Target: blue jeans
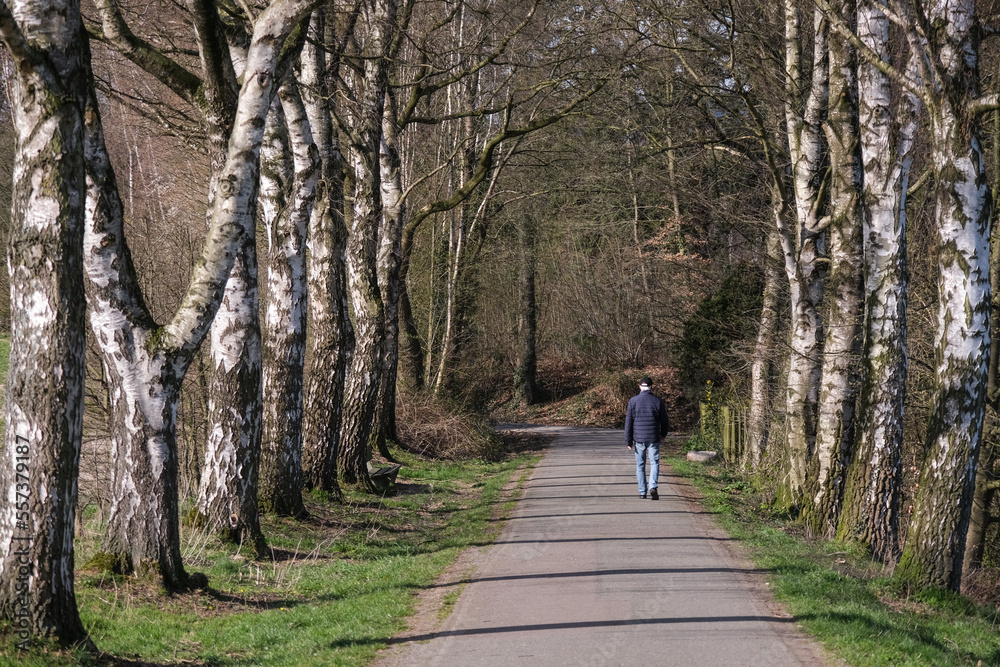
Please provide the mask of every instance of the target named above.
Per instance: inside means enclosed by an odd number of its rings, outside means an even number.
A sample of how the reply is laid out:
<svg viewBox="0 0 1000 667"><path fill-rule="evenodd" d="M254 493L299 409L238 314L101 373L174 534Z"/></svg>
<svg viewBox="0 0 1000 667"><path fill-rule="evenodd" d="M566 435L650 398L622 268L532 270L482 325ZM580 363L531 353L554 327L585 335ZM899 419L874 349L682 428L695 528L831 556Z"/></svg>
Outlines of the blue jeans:
<svg viewBox="0 0 1000 667"><path fill-rule="evenodd" d="M645 471L646 455L648 450L650 462L650 471L648 488L651 489L657 488L658 484L660 442L646 443L634 442L633 444L636 461L636 475L638 483L640 496L647 494L647 484Z"/></svg>

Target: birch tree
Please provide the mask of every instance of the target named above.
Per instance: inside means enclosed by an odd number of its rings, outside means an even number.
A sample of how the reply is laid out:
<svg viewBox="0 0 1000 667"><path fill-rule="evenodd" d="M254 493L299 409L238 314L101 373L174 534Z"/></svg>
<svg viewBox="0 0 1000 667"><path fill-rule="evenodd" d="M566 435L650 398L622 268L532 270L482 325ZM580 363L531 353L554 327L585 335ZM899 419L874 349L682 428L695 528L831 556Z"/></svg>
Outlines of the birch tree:
<svg viewBox="0 0 1000 667"><path fill-rule="evenodd" d="M348 285L354 319L355 344L345 384L339 458L339 473L346 482L360 484L370 490L375 490L366 466L379 432L375 420L382 374L385 321L384 303L377 277L378 232L383 214L382 207L379 160L383 117L388 83L388 54L392 41L398 5L397 0L363 0L355 37L357 64L345 70L345 101L342 111L340 127L348 141L347 158L353 181L350 205L351 211L347 249Z"/></svg>
<svg viewBox="0 0 1000 667"><path fill-rule="evenodd" d="M785 0L785 112L794 202L794 228L789 230L783 217L777 221L789 288L791 316L789 353L785 401L788 474L782 489L785 495L782 502L790 507L799 506L806 490L808 460L815 444L816 420L820 374L820 356L823 330L818 308L824 291L820 261L825 253L825 243L821 227L823 162L822 120L828 97L828 25L821 10L815 9L812 21L813 50L811 79L806 79L800 11L796 0Z"/></svg>
<svg viewBox="0 0 1000 667"><path fill-rule="evenodd" d="M827 230L829 268L824 287L828 303L822 359L821 380L815 448L814 472L808 481L809 498L803 500L803 519L813 533L833 537L839 518L845 471L853 437L855 400L859 366L862 299L862 214L861 205L862 169L859 143L857 69L856 51L847 37L834 32L829 38L829 109L824 127L829 150L830 176L830 204L823 226ZM856 3L852 0L832 2L828 11L837 13L848 28L853 28L856 18Z"/></svg>
<svg viewBox="0 0 1000 667"><path fill-rule="evenodd" d="M898 106L892 103L892 78L872 62L863 58L858 67L861 131L861 146L864 168L865 305L863 366L854 451L845 486L842 516L838 528L838 538L862 541L882 562L895 562L899 554L899 511L902 465L903 413L907 367L906 348L907 322L906 217L906 193L921 101L912 91L904 90ZM862 44L883 63L890 63L889 45L890 21L877 2L865 1L859 5L857 33Z"/></svg>
<svg viewBox="0 0 1000 667"><path fill-rule="evenodd" d="M0 35L16 64L13 107L17 134L8 261L11 301L11 356L6 388L3 450L0 456L0 618L9 621L20 648L26 648L32 636L54 638L64 646L87 640L78 614L74 592L74 523L83 416L85 328L82 256L84 217L84 129L88 88L91 84L89 46L76 0L0 3Z"/></svg>
<svg viewBox="0 0 1000 667"><path fill-rule="evenodd" d="M1000 321L1000 242L997 238L998 229L995 223L997 211L995 205L990 213L993 217L990 268L991 295L990 323L991 329L990 356L987 383L987 412L984 425L982 450L976 476L976 486L973 498L969 529L967 534L963 570L966 574L982 566L986 548L988 529L999 520L991 510L1000 485L997 476L996 465L1000 456L1000 394L1000 336L996 334ZM992 164L995 174L1000 162L1000 142L993 142L992 153ZM1000 136L1000 111L995 110L992 114L994 136ZM1000 196L1000 185L995 178L991 190L991 201L996 202Z"/></svg>
<svg viewBox="0 0 1000 667"><path fill-rule="evenodd" d="M747 123L761 149L760 159L766 169L771 200L772 247L788 285L788 330L787 359L783 362L784 476L778 486L777 503L789 509L803 508L816 441L824 323L819 310L824 292L828 196L825 184L827 165L824 134L830 82L829 24L821 10L813 6L810 31L803 30L803 12L798 0L788 0L779 7L783 49L773 49L760 32L767 21L751 11L749 17L730 5L724 35L713 29L696 32L688 29L686 21L677 33L694 36L705 46L711 60L704 74L685 54L691 46L675 41L666 45L675 50L687 74L706 92L720 89L715 76L730 79L720 92L710 93L716 103ZM763 310L753 362L750 463L764 455L766 439L779 440L767 427L768 388L766 343L778 326ZM780 108L772 110L758 92L776 85L766 70L745 67L740 48L757 49L746 57L766 61L783 55ZM777 287L774 283L762 306L767 309L777 306ZM729 146L728 133L720 126L719 142ZM727 96L738 99L742 106L726 100ZM715 58L715 53L726 53L726 58ZM811 57L805 52L811 41Z"/></svg>
<svg viewBox="0 0 1000 667"><path fill-rule="evenodd" d="M779 260L788 283L788 357L784 363L784 436L785 474L778 487L777 504L790 509L802 509L816 442L823 334L820 306L824 292L828 192L824 186L827 168L823 126L829 97L830 75L828 23L820 9L813 8L810 32L804 32L802 10L797 0L788 0L781 5L783 24L783 137L775 137L777 124L758 92L772 85L766 74L753 74L737 56L739 46L749 34L757 35L764 20L753 14L746 19L731 5L724 46L718 44L712 30L698 37L714 52L724 49L729 57L713 61L735 82L723 88L734 91L743 102L742 109L725 108L746 119L762 149L762 158L770 180L772 220ZM765 426L768 395L764 348L775 323L762 315L753 365L750 462L762 456L770 434ZM687 72L707 90L709 82L680 56ZM770 59L772 55L769 45L761 42L752 58ZM765 299L765 309L776 303L776 291ZM813 54L808 58L804 50L811 40Z"/></svg>
<svg viewBox="0 0 1000 667"><path fill-rule="evenodd" d="M156 325L146 308L124 236L122 207L99 121L91 125L87 137L88 163L87 228L85 236L87 287L91 324L99 343L111 391L111 409L115 416L112 440L115 462L112 486L114 495L103 547L117 562L117 569L124 572L156 571L167 588L184 588L188 582L180 557L177 496L176 407L181 381L220 304L238 246L253 233L253 211L264 123L275 89L275 68L287 35L312 8L313 0L278 0L257 18L225 164L219 173L208 238L185 299L171 321L165 325ZM195 78L176 66L165 66L180 92L197 93L181 84Z"/></svg>
<svg viewBox="0 0 1000 667"><path fill-rule="evenodd" d="M328 101L335 95L331 85L337 82L345 35L353 32L351 28L359 8L355 6L355 12L339 20L347 25L340 31L337 20L322 9L313 15L310 39L304 47L301 70L303 98L320 161L320 193L309 223L308 240L308 325L312 342L311 359L304 397L303 444L303 482L306 487L321 489L340 497L337 463L345 375L353 338L353 330L348 314L345 253L347 234L344 212L344 161Z"/></svg>
<svg viewBox="0 0 1000 667"><path fill-rule="evenodd" d="M198 492L197 507L201 519L211 528L238 543L250 543L258 556L266 556L266 543L259 527L257 490L260 459L262 398L262 350L259 314L259 285L256 234L244 237L239 245L223 297L209 331L211 374L208 385L209 432ZM201 59L204 101L201 106L212 170L209 187L209 211L212 207L228 147L228 130L236 121L236 102L245 54L227 44L226 31L235 32L236 26L225 26L214 0L192 0L189 4ZM256 218L258 193L256 189L248 195L250 217ZM253 23L253 9L247 8L246 22Z"/></svg>
<svg viewBox="0 0 1000 667"><path fill-rule="evenodd" d="M907 537L896 572L897 577L919 588L935 587L960 589L966 535L971 511L985 408L990 341L990 299L989 256L990 210L978 120L980 113L998 108L997 96L980 97L979 89L975 2L942 0L923 7L894 2L884 11L904 30L917 74L905 76L887 66L877 54L863 46L868 61L894 77L912 94L919 95L928 115L932 167L935 183L935 223L938 271L938 303L933 400L927 432L927 457L922 470ZM838 24L838 29L849 36L848 28Z"/></svg>
<svg viewBox="0 0 1000 667"><path fill-rule="evenodd" d="M303 103L294 79L288 76L282 85L268 117L266 152L262 154L261 193L262 213L268 242L267 285L268 296L265 317L266 340L263 373L264 394L269 398L264 407L262 461L263 482L259 494L265 507L280 514L297 515L303 511L301 492L303 486L301 456L302 449L303 381L306 345L306 239L320 175L320 160Z"/></svg>
<svg viewBox="0 0 1000 667"><path fill-rule="evenodd" d="M209 433L198 496L198 512L208 525L238 540L254 544L261 555L264 543L257 516L257 481L261 431L262 394L261 387L261 347L259 319L257 262L255 239L251 237L240 244L227 291L211 329L211 377L208 386ZM201 65L201 77L194 75L131 32L114 0L100 0L102 24L101 38L178 94L198 110L212 169L209 191L210 212L228 149L230 130L235 121L238 88L237 77L247 58L242 46L230 47L225 37L238 35L240 27L254 22L253 8L247 8L246 23L226 26L213 0L191 0L188 6ZM256 205L256 194L247 200Z"/></svg>
<svg viewBox="0 0 1000 667"><path fill-rule="evenodd" d="M990 292L989 265L990 210L978 120L980 113L998 107L995 97L980 99L975 4L972 0L935 0L923 8L892 5L902 23L910 28L907 34L912 49L921 55L921 88L911 85L922 96L930 123L931 158L935 177L935 222L938 256L938 326L935 342L934 400L927 432L927 457L922 471L909 528L896 575L918 587L960 588L965 541L971 511L985 407L990 338L989 321Z"/></svg>
<svg viewBox="0 0 1000 667"><path fill-rule="evenodd" d="M745 457L745 464L752 470L758 470L765 453L769 436L770 412L772 401L771 385L774 372L771 361L779 322L779 295L782 276L780 247L777 230L772 228L767 235L767 253L765 261L765 282L760 316L751 365L751 396L747 419L748 442ZM780 195L772 203L772 213L776 219L783 214L784 205Z"/></svg>
<svg viewBox="0 0 1000 667"><path fill-rule="evenodd" d="M385 316L385 346L382 362L382 379L377 411L379 432L376 447L383 457L392 460L386 442L398 440L396 428L396 399L399 355L400 321L399 315L401 286L400 273L402 262L402 233L406 215L406 205L402 177L402 161L399 144L401 138L399 128L396 124L397 114L396 97L390 92L386 99L380 155L381 183L383 207L382 227L379 236L378 274L380 288L384 298Z"/></svg>

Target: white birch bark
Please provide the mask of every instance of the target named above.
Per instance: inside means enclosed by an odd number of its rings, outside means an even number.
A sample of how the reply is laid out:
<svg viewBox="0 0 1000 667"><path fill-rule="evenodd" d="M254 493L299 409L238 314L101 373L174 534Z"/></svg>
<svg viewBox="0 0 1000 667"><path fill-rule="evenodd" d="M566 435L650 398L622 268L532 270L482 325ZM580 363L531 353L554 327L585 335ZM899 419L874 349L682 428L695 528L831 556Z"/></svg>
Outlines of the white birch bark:
<svg viewBox="0 0 1000 667"><path fill-rule="evenodd" d="M274 137L268 161L274 168L262 182L272 194L266 198L263 213L268 238L267 301L265 314L266 346L264 373L265 394L269 397L264 412L264 467L267 471L261 486L261 497L266 499L263 505L280 514L301 514L302 458L303 378L306 344L306 298L305 243L319 179L319 158L296 82L288 79L279 90L280 104L276 104L268 121Z"/></svg>
<svg viewBox="0 0 1000 667"><path fill-rule="evenodd" d="M258 265L255 233L243 237L236 248L234 265L228 279L222 301L210 328L210 358L212 366L208 395L209 431L196 504L198 512L208 528L217 531L225 538L238 544L248 544L260 558L267 554L266 542L260 528L258 512L258 478L260 459L263 401L262 394L262 351L259 315ZM249 194L250 208L245 215L255 218L257 191Z"/></svg>
<svg viewBox="0 0 1000 667"><path fill-rule="evenodd" d="M903 414L907 368L906 347L907 326L906 219L906 193L920 107L920 98L907 90L894 108L890 78L873 64L862 60L858 69L861 118L861 145L864 168L865 305L863 367L854 453L846 484L843 510L837 537L866 543L875 557L884 562L894 563L899 554L899 509L902 466ZM876 56L889 63L889 20L874 2L864 1L858 10L858 37Z"/></svg>
<svg viewBox="0 0 1000 667"><path fill-rule="evenodd" d="M238 544L248 543L259 557L268 556L266 542L259 526L258 497L263 402L262 387L262 351L256 234L250 234L237 246L235 259L221 303L211 326L209 336L210 377L208 384L208 432L196 505L200 518L209 529ZM209 139L208 148L212 166L209 193L209 211L216 195L217 185L227 155L227 130L235 120L237 77L245 74L247 55L241 47L227 44L217 8L210 2L189 0L204 74L205 101L200 105L203 124ZM258 191L249 196L252 208L246 213L256 219Z"/></svg>
<svg viewBox="0 0 1000 667"><path fill-rule="evenodd" d="M313 136L319 152L322 186L309 223L308 240L308 328L312 342L310 368L306 378L303 429L303 480L306 487L320 489L340 497L337 462L345 374L349 357L349 342L353 337L347 303L345 246L347 233L344 217L344 163L328 102L334 92L326 83L337 79L339 55L328 46L339 42L333 18L318 10L314 15L311 30L312 40L305 45L302 58L303 97ZM316 48L316 44L326 44L326 49Z"/></svg>
<svg viewBox="0 0 1000 667"><path fill-rule="evenodd" d="M970 516L984 415L990 340L990 297L989 264L990 210L980 135L971 105L979 93L975 6L974 0L936 0L927 6L927 21L935 27L930 48L922 52L932 75L924 74L926 103L930 122L931 157L936 177L935 210L938 256L938 326L935 348L935 395L927 436L927 458L922 470L907 538L897 571L899 577L921 587L960 588L966 534ZM923 47L917 34L910 35L913 48Z"/></svg>
<svg viewBox="0 0 1000 667"><path fill-rule="evenodd" d="M392 36L397 6L396 0L367 0L363 3L359 27L364 26L359 40L364 65L345 77L346 84L353 93L354 102L345 105L350 145L347 159L354 179L347 249L348 284L354 318L355 346L345 383L343 417L339 458L339 472L345 482L359 484L371 490L375 489L366 468L379 432L374 424L380 387L384 344L385 314L377 276L378 233L382 214L379 155L385 95L388 87L386 57Z"/></svg>
<svg viewBox="0 0 1000 667"><path fill-rule="evenodd" d="M405 203L403 199L402 166L399 150L400 133L396 123L396 112L394 99L391 95L387 97L380 154L381 188L383 207L382 228L379 236L378 277L385 310L385 340L378 412L379 435L377 445L382 456L391 459L386 441L397 441L396 420L396 390L399 353L399 330L400 298L402 287L400 278L402 233L405 216Z"/></svg>
<svg viewBox="0 0 1000 667"><path fill-rule="evenodd" d="M263 511L294 516L294 512L286 511L284 487L287 472L301 471L301 467L288 459L301 454L283 436L280 427L283 421L282 410L275 404L284 401L280 393L289 378L282 377L282 359L289 351L286 342L291 342L299 321L294 316L295 298L289 259L294 256L297 239L290 238L287 228L278 232L288 208L294 174L294 166L284 113L280 99L274 98L268 117L261 152L261 167L259 200L260 216L266 239L266 282L263 327L263 375L264 393L270 398L264 407L260 481L258 495ZM295 509L301 511L301 489L296 487L297 498L291 499Z"/></svg>
<svg viewBox="0 0 1000 667"><path fill-rule="evenodd" d="M266 555L266 544L259 525L257 492L260 455L262 398L261 365L261 337L258 311L259 307L256 242L252 236L241 241L222 302L210 329L210 356L213 367L210 381L208 406L209 430L196 504L201 518L210 529L218 531L226 540L250 546L258 556Z"/></svg>
<svg viewBox="0 0 1000 667"><path fill-rule="evenodd" d="M997 472L1000 437L1000 393L998 389L1000 378L1000 337L994 333L991 337L987 385L987 406L983 429L982 442L970 517L963 563L963 577L982 567L989 537L989 530L997 520L991 512L994 499L1000 489ZM997 238L997 227L992 228L990 269L991 295L990 315L992 332L1000 321L1000 242ZM994 174L1000 164L1000 143L993 142L991 160ZM1000 135L1000 110L994 110L991 115L994 135ZM994 180L991 187L991 201L996 202L1000 197L1000 183Z"/></svg>
<svg viewBox="0 0 1000 667"><path fill-rule="evenodd" d="M786 273L788 277L791 318L789 355L785 405L786 419L786 445L789 457L787 478L783 487L785 505L798 506L805 492L808 461L814 445L819 385L822 324L818 309L822 296L822 277L818 263L825 250L819 219L821 203L819 195L821 171L823 165L822 114L828 95L827 40L828 27L818 8L813 15L814 48L812 62L812 76L803 110L799 111L798 98L803 87L803 59L799 9L795 0L785 0L786 33L786 117L794 196L795 230L779 229Z"/></svg>
<svg viewBox="0 0 1000 667"><path fill-rule="evenodd" d="M4 439L0 463L0 615L8 624L18 648L26 648L32 637L52 638L67 646L86 639L74 596L74 523L83 413L85 328L82 257L84 215L83 142L84 110L92 79L89 67L89 49L78 2L71 0L36 0L0 5L0 33L16 65L12 103L16 133L11 221L7 260L10 277L11 355L6 387Z"/></svg>
<svg viewBox="0 0 1000 667"><path fill-rule="evenodd" d="M181 381L218 308L239 244L253 233L253 203L258 177L258 156L266 116L274 90L274 68L286 35L310 9L314 0L283 0L272 5L257 20L224 169L220 171L208 237L182 304L169 324L157 327L146 309L124 238L121 204L98 119L88 125L88 186L85 261L90 318L113 393L111 399L115 428L112 434L114 466L113 499L103 548L117 559L119 569L126 572L156 571L168 588L186 587L188 581L180 559L177 494L176 409Z"/></svg>
<svg viewBox="0 0 1000 667"><path fill-rule="evenodd" d="M774 352L779 318L779 282L782 278L780 245L776 227L767 235L767 255L764 268L765 280L760 319L751 367L751 395L747 422L748 441L744 464L753 470L759 469L768 441L772 402L771 382L773 373L771 356ZM776 219L787 214L781 195L777 192L771 207Z"/></svg>
<svg viewBox="0 0 1000 667"><path fill-rule="evenodd" d="M845 472L853 435L861 340L863 262L861 193L862 171L858 126L857 55L847 38L835 31L829 38L830 82L828 119L825 125L830 165L830 201L827 221L829 269L824 288L828 309L824 322L824 341L815 451L816 473L809 478L810 498L803 506L805 523L814 534L834 537L839 517ZM856 21L856 3L852 0L838 0L829 7L852 29Z"/></svg>

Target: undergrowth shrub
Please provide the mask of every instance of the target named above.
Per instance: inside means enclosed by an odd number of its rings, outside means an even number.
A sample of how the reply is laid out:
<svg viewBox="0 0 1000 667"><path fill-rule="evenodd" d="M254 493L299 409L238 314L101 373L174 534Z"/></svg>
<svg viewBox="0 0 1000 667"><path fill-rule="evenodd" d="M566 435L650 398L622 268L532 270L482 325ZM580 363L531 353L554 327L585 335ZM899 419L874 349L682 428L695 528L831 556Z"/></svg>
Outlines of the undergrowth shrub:
<svg viewBox="0 0 1000 667"><path fill-rule="evenodd" d="M580 393L589 388L591 380L582 365L565 357L557 356L539 358L538 363L538 383L541 395L539 400L546 401L559 401Z"/></svg>
<svg viewBox="0 0 1000 667"><path fill-rule="evenodd" d="M408 394L400 393L397 402L397 432L402 448L420 455L443 459L478 459L493 461L501 459L505 453L503 442L493 428L493 424L484 416L435 397L429 393Z"/></svg>
<svg viewBox="0 0 1000 667"><path fill-rule="evenodd" d="M676 378L677 370L668 366L650 366L620 370L596 369L573 365L563 360L558 362L540 361L539 366L558 371L539 376L543 391L543 399L529 408L515 404L506 395L492 405L492 411L500 420L552 424L562 424L606 428L623 428L628 400L639 392L638 383L643 376L648 375L654 380L653 391L665 401L673 433L690 429L697 421L693 407L686 399Z"/></svg>
<svg viewBox="0 0 1000 667"><path fill-rule="evenodd" d="M746 365L746 358L740 351L748 346L756 335L762 297L763 279L759 266L741 265L734 268L722 282L715 293L708 296L699 304L695 314L684 323L683 336L673 345L674 363L678 370L677 378L686 396L694 403L698 401L708 381L718 387L726 386Z"/></svg>
<svg viewBox="0 0 1000 667"><path fill-rule="evenodd" d="M594 379L592 388L586 394L586 418L583 424L611 428L623 428L625 415L629 400L639 392L638 383L647 374L653 381L652 391L663 400L667 408L672 432L690 425L690 408L675 380L676 371L669 367L646 367L644 368L605 372Z"/></svg>
<svg viewBox="0 0 1000 667"><path fill-rule="evenodd" d="M963 572L962 593L982 604L1000 605L1000 568L992 567L983 567L966 574Z"/></svg>

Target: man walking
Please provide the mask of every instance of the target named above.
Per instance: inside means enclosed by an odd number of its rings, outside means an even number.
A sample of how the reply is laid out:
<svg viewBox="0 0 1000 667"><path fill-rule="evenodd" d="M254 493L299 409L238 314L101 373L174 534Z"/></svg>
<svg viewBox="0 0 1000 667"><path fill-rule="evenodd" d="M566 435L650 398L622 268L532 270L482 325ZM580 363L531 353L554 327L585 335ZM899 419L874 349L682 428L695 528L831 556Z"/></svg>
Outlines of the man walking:
<svg viewBox="0 0 1000 667"><path fill-rule="evenodd" d="M624 434L628 448L634 450L636 461L636 473L639 489L640 498L647 498L647 484L645 468L647 451L650 459L650 472L648 486L650 499L658 500L658 482L660 443L662 436L666 435L669 429L668 417L664 402L651 392L652 380L647 376L642 378L639 385L640 393L629 400L626 413Z"/></svg>

